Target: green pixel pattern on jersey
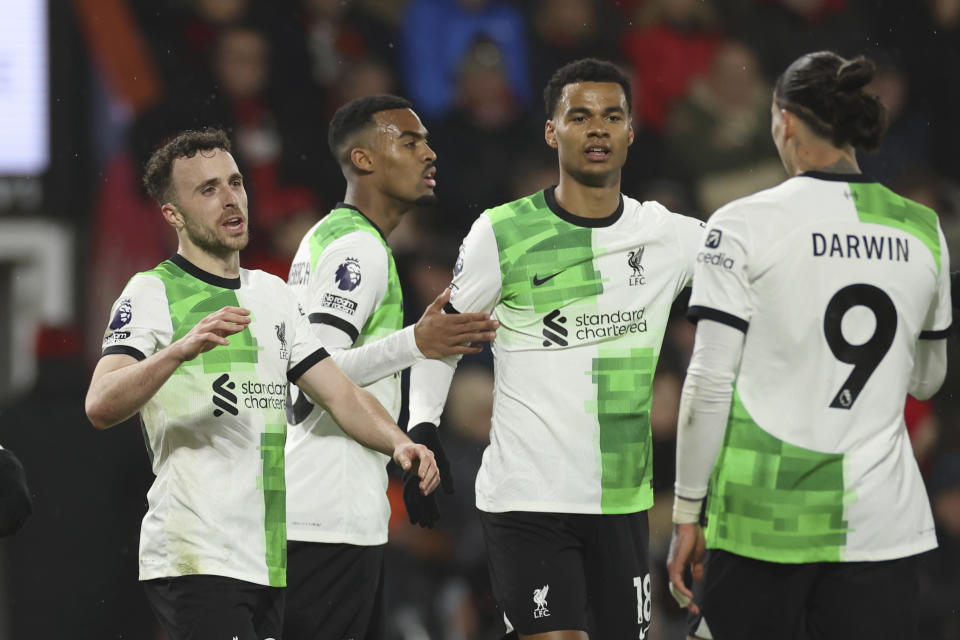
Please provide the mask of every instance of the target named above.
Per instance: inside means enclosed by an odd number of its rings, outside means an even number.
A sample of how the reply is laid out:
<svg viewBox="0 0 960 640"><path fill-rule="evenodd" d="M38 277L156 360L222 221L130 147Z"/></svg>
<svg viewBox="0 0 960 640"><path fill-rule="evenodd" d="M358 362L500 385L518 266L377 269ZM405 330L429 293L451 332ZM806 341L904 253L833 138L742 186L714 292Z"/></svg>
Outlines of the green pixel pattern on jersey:
<svg viewBox="0 0 960 640"><path fill-rule="evenodd" d="M929 248L940 272L940 243L937 229L938 223L937 214L932 210L920 204L904 198L878 183L848 183L857 211L859 219L863 222L885 225L899 229L911 234L919 239Z"/></svg>
<svg viewBox="0 0 960 640"><path fill-rule="evenodd" d="M501 272L502 289L498 319L507 326L539 325L540 315L572 304L579 311L596 310L598 297L604 292L603 278L594 260L607 252L604 247L594 246L594 230L572 224L555 215L548 206L543 191L487 211L497 240ZM652 505L649 414L653 373L656 365L656 355L648 349L602 349L592 360L592 369L583 373L592 377L596 396L584 402L584 411L596 416L598 424L599 471L601 479L601 508L604 513L627 513L647 509ZM576 348L597 349L592 344Z"/></svg>
<svg viewBox="0 0 960 640"><path fill-rule="evenodd" d="M270 585L284 585L286 580L286 557L287 537L286 533L284 448L286 439L286 422L274 424L266 424L259 448L263 464L263 475L257 478L258 489L263 491L265 506L265 528L266 558Z"/></svg>
<svg viewBox="0 0 960 640"><path fill-rule="evenodd" d="M173 332L172 342L183 337L206 316L226 306L240 306L235 290L225 289L203 282L184 271L168 259L147 273L159 277L164 284L168 301ZM262 349L250 331L242 331L229 337L230 344L203 353L193 360L183 363L174 374L183 374L193 367L202 367L204 373L217 373L243 371L253 371L258 360L258 352Z"/></svg>
<svg viewBox="0 0 960 640"><path fill-rule="evenodd" d="M402 290L391 249L378 229L361 213L351 208L342 207L331 211L315 229L309 240L311 268L315 269L324 249L332 242L343 236L356 231L362 231L370 234L379 240L386 251L388 263L388 280L385 295L380 304L369 317L360 331L353 347L358 347L400 330L403 326L403 311Z"/></svg>
<svg viewBox="0 0 960 640"><path fill-rule="evenodd" d="M816 452L784 442L765 431L752 419L735 389L723 445L715 466L707 504L708 526L705 533L707 548L720 548L744 556L772 562L795 563L841 560L849 526L844 516L846 505L856 498L844 488L844 455Z"/></svg>
<svg viewBox="0 0 960 640"><path fill-rule="evenodd" d="M497 239L502 277L502 302L511 308L532 308L534 312L543 313L578 300L600 294L603 290L600 273L594 267L593 259L604 251L595 251L592 245L592 230L571 224L554 215L547 205L542 191L521 199L492 209L488 213ZM549 279L537 286L532 285L534 277L540 280Z"/></svg>
<svg viewBox="0 0 960 640"><path fill-rule="evenodd" d="M597 400L587 402L587 411L597 415L600 427L599 442L601 465L601 506L603 513L626 513L649 508L652 504L651 478L652 474L649 417L652 395L651 391L656 359L651 348L622 351L601 349L599 357L593 360L592 378L597 391Z"/></svg>
<svg viewBox="0 0 960 640"><path fill-rule="evenodd" d="M286 586L286 532L284 447L286 436L286 423L265 424L266 433L261 434L262 475L257 477L257 487L263 492L264 508L264 529L267 569L271 586ZM148 273L159 277L164 284L173 328L172 341L176 341L188 333L203 318L225 306L241 306L235 291L218 287L204 282L187 273L171 261L165 261ZM202 367L203 374L246 372L253 375L262 348L249 330L230 335L230 344L219 346L178 367L174 374L187 374L191 368Z"/></svg>

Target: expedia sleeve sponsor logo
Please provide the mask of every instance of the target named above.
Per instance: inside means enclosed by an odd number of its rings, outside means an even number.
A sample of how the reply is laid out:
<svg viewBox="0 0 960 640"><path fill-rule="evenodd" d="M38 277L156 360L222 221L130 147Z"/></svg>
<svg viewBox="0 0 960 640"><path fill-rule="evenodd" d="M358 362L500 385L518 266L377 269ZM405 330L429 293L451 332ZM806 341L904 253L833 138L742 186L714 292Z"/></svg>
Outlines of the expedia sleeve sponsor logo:
<svg viewBox="0 0 960 640"><path fill-rule="evenodd" d="M461 244L459 250L458 256L454 266L453 273L454 277L458 276L462 272L464 264L464 259L465 249L463 244Z"/></svg>
<svg viewBox="0 0 960 640"><path fill-rule="evenodd" d="M357 308L357 303L346 298L333 294L325 293L320 306L354 315Z"/></svg>
<svg viewBox="0 0 960 640"><path fill-rule="evenodd" d="M722 236L722 231L718 229L711 229L708 233L705 243L705 247L714 249L718 248L721 242Z"/></svg>
<svg viewBox="0 0 960 640"><path fill-rule="evenodd" d="M720 267L729 270L734 267L735 261L724 253L716 253L703 251L697 254L697 262L700 263Z"/></svg>

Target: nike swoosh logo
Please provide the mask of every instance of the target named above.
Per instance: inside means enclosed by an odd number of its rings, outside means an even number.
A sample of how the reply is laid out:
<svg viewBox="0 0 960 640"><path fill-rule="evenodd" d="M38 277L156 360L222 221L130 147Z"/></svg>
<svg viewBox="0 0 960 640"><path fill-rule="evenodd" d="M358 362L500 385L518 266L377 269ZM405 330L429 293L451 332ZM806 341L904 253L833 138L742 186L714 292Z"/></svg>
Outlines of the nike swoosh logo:
<svg viewBox="0 0 960 640"><path fill-rule="evenodd" d="M560 271L541 279L535 274L532 280L533 286L539 286L547 282L558 275L564 271Z"/></svg>

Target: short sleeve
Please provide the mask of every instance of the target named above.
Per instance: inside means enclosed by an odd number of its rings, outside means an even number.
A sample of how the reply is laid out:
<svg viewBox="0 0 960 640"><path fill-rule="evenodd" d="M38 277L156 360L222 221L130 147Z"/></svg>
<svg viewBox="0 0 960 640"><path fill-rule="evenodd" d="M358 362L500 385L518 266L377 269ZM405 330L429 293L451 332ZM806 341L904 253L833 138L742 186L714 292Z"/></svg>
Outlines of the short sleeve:
<svg viewBox="0 0 960 640"><path fill-rule="evenodd" d="M697 254L704 242L705 222L695 218L678 214L673 214L677 233L677 238L681 255L681 259L683 267L681 279L679 283L678 290L690 285L694 276Z"/></svg>
<svg viewBox="0 0 960 640"><path fill-rule="evenodd" d="M499 300L502 284L498 248L492 225L487 215L481 215L473 224L470 231L463 241L454 269L449 306L458 312L479 312L490 313Z"/></svg>
<svg viewBox="0 0 960 640"><path fill-rule="evenodd" d="M708 221L699 249L695 255L695 260L693 284L688 310L688 317L695 321L704 318L726 324L746 333L752 313L748 267L749 252L747 226L745 220L733 209L721 209Z"/></svg>
<svg viewBox="0 0 960 640"><path fill-rule="evenodd" d="M290 340L291 350L288 364L287 377L290 382L295 382L301 375L323 359L329 356L321 341L312 330L306 314L293 293L287 286L283 285L285 291L287 304L291 311L293 334Z"/></svg>
<svg viewBox="0 0 960 640"><path fill-rule="evenodd" d="M951 295L951 282L950 263L947 246L944 235L938 224L938 233L940 245L940 269L937 282L937 293L929 311L920 335L920 339L942 339L948 337L951 327L953 315L953 309Z"/></svg>
<svg viewBox="0 0 960 640"><path fill-rule="evenodd" d="M383 299L388 283L388 262L386 250L379 239L364 231L356 231L345 235L330 243L323 251L313 269L303 297L306 301L306 312L310 323L328 325L340 330L348 336L350 345L355 342L367 320Z"/></svg>
<svg viewBox="0 0 960 640"><path fill-rule="evenodd" d="M128 283L119 297L112 306L109 323L105 332L102 344L102 355L123 354L142 360L171 343L173 331L165 288L162 281L153 275L137 274Z"/></svg>

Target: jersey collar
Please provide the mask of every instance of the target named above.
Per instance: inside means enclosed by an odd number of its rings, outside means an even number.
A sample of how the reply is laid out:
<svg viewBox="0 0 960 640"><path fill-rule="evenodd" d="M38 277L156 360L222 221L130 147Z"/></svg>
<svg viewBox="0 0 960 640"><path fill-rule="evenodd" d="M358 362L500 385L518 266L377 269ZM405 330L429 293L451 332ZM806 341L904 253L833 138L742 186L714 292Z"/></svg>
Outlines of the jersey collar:
<svg viewBox="0 0 960 640"><path fill-rule="evenodd" d="M198 267L176 252L169 260L175 264L188 274L206 283L217 287L236 290L240 289L241 283L240 277L234 278L226 278L212 274Z"/></svg>
<svg viewBox="0 0 960 640"><path fill-rule="evenodd" d="M822 171L810 170L799 174L799 176L831 181L847 182L870 183L878 182L878 180L868 174L856 173L834 173Z"/></svg>
<svg viewBox="0 0 960 640"><path fill-rule="evenodd" d="M617 222L622 215L624 208L623 194L619 194L619 203L617 209L607 217L601 218L589 218L575 215L569 212L559 205L555 196L555 190L556 186L551 186L544 190L543 194L547 205L553 213L565 221L578 226L595 228L611 226Z"/></svg>
<svg viewBox="0 0 960 640"><path fill-rule="evenodd" d="M339 202L335 205L334 210L339 209L349 209L356 212L364 218L379 234L386 241L387 239L385 235L378 225L368 218L360 209L353 205L343 202Z"/></svg>

